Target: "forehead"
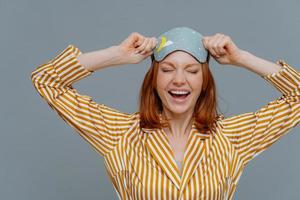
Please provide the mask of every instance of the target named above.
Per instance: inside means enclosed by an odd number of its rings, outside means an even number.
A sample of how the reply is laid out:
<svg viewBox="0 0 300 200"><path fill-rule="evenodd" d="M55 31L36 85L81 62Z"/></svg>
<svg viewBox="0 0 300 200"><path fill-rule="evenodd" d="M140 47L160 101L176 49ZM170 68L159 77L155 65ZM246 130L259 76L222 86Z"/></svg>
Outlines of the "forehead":
<svg viewBox="0 0 300 200"><path fill-rule="evenodd" d="M164 59L159 62L161 64L178 65L190 65L194 66L194 65L198 66L202 66L201 63L199 63L197 59L196 59L190 54L184 51L178 50L167 55Z"/></svg>

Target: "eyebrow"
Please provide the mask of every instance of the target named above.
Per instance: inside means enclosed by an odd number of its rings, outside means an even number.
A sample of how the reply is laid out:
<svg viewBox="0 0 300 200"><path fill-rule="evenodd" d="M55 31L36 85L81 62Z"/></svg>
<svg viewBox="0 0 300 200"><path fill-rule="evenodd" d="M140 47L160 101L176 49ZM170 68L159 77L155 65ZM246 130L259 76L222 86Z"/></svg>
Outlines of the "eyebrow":
<svg viewBox="0 0 300 200"><path fill-rule="evenodd" d="M194 66L201 66L201 64L197 63L193 63L191 64L187 64L185 68L188 68ZM173 63L166 61L164 61L160 64L165 64L163 63L170 65L175 68L175 65Z"/></svg>

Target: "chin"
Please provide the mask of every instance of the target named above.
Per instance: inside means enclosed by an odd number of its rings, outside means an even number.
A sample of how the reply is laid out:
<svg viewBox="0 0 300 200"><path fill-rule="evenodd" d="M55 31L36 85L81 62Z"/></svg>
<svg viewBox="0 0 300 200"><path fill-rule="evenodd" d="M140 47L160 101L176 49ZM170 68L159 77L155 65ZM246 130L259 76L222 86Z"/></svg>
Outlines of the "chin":
<svg viewBox="0 0 300 200"><path fill-rule="evenodd" d="M169 106L168 108L169 112L173 113L174 114L182 114L186 113L191 109L190 107L182 106L178 105L178 106L171 105L173 106Z"/></svg>

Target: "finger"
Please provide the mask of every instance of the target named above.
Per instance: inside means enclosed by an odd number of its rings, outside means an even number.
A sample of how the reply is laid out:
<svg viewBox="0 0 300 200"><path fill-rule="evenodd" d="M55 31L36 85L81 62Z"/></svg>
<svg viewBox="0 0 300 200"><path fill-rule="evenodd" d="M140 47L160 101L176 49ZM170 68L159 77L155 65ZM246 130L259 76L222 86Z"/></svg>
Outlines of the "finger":
<svg viewBox="0 0 300 200"><path fill-rule="evenodd" d="M157 42L155 37L151 37L153 38L150 38L150 40L146 48L147 49L146 52L151 51L156 47Z"/></svg>
<svg viewBox="0 0 300 200"><path fill-rule="evenodd" d="M149 37L147 40L147 43L144 49L141 53L144 54L150 51L151 50L152 42L152 41Z"/></svg>
<svg viewBox="0 0 300 200"><path fill-rule="evenodd" d="M208 43L207 45L209 37L207 36L206 36L202 38L202 41L204 48L208 49Z"/></svg>
<svg viewBox="0 0 300 200"><path fill-rule="evenodd" d="M136 52L141 53L141 50L142 52L147 44L147 38L145 37L143 41L137 49Z"/></svg>
<svg viewBox="0 0 300 200"><path fill-rule="evenodd" d="M155 39L151 38L150 38L148 43L144 50L140 53L145 54L153 50L153 49L156 45L156 43Z"/></svg>
<svg viewBox="0 0 300 200"><path fill-rule="evenodd" d="M217 35L212 45L212 47L218 55L220 55L224 54L223 47L224 43L224 39L223 35Z"/></svg>
<svg viewBox="0 0 300 200"><path fill-rule="evenodd" d="M152 51L148 52L144 53L146 54L138 54L138 56L142 58L144 60L145 59L153 53Z"/></svg>
<svg viewBox="0 0 300 200"><path fill-rule="evenodd" d="M223 36L220 34L216 34L212 43L212 47L217 54L217 57L221 55L222 54L221 52L223 47L221 45L223 44L221 43L223 39L224 40Z"/></svg>
<svg viewBox="0 0 300 200"><path fill-rule="evenodd" d="M214 50L213 46L214 38L212 37L208 39L206 43L207 45L207 47L211 55L215 57L217 56L217 52Z"/></svg>
<svg viewBox="0 0 300 200"><path fill-rule="evenodd" d="M216 45L219 46L219 54L222 55L226 54L227 52L225 48L225 47L228 42L226 39L227 38L224 38Z"/></svg>
<svg viewBox="0 0 300 200"><path fill-rule="evenodd" d="M146 57L150 56L153 52L154 51L150 51L146 53L145 56Z"/></svg>
<svg viewBox="0 0 300 200"><path fill-rule="evenodd" d="M140 46L142 45L145 40L145 37L141 36L138 36L138 38L135 44L135 48L138 48L135 50L140 50Z"/></svg>
<svg viewBox="0 0 300 200"><path fill-rule="evenodd" d="M147 51L148 44L150 43L150 39L148 38L147 37L141 46L142 49L141 49L140 53L143 54Z"/></svg>
<svg viewBox="0 0 300 200"><path fill-rule="evenodd" d="M234 43L229 36L225 36L226 40L226 43L225 46L226 44L225 48L226 48L228 52L231 52L237 49L238 49L236 45Z"/></svg>
<svg viewBox="0 0 300 200"><path fill-rule="evenodd" d="M155 48L157 44L157 38L156 37L152 37L152 45L151 50Z"/></svg>
<svg viewBox="0 0 300 200"><path fill-rule="evenodd" d="M133 43L135 47L141 44L142 41L140 40L143 40L144 37L140 34L138 32L135 32L131 33L131 34L129 38L131 43Z"/></svg>

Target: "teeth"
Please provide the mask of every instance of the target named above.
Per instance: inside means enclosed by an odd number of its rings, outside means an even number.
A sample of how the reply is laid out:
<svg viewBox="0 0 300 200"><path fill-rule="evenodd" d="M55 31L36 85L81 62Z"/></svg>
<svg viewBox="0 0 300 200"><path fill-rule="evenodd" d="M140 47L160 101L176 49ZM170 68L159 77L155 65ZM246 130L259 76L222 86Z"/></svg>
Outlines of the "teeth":
<svg viewBox="0 0 300 200"><path fill-rule="evenodd" d="M171 93L176 94L188 94L190 92L186 91L178 91L172 90L174 91L170 91Z"/></svg>

